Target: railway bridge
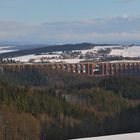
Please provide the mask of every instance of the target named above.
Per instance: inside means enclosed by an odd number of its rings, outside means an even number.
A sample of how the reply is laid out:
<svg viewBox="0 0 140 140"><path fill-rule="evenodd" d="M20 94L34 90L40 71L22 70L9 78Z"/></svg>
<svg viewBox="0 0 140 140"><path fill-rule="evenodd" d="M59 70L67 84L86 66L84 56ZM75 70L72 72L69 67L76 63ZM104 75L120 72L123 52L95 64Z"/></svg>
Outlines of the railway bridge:
<svg viewBox="0 0 140 140"><path fill-rule="evenodd" d="M0 67L0 71L3 71L7 69L12 69L17 71L17 70L33 68L39 68L44 69L44 70L48 68L48 67L51 68L58 70L62 70L73 73L85 74L89 76L109 76L126 75L140 75L140 61L111 61L109 62L89 62L71 63L33 63L15 64L1 64Z"/></svg>
<svg viewBox="0 0 140 140"><path fill-rule="evenodd" d="M51 64L53 69L63 70L67 70L65 71L69 72L82 74L86 74L90 76L108 76L125 75L136 75L140 74L140 61L113 61L111 62L83 62L75 64L61 63Z"/></svg>

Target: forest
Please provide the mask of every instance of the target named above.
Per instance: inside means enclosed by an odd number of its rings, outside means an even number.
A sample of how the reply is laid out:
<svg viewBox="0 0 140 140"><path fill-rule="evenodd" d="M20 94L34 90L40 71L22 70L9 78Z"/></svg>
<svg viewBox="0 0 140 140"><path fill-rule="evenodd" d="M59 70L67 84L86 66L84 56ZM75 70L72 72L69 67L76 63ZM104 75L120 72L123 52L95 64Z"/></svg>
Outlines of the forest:
<svg viewBox="0 0 140 140"><path fill-rule="evenodd" d="M118 134L136 132L140 132L140 76L131 76L109 77L91 77L80 74L68 73L64 71L58 71L48 67L44 68L40 67L25 67L19 70L12 67L5 67L0 73L0 140L64 140L76 138L100 136L114 134Z"/></svg>

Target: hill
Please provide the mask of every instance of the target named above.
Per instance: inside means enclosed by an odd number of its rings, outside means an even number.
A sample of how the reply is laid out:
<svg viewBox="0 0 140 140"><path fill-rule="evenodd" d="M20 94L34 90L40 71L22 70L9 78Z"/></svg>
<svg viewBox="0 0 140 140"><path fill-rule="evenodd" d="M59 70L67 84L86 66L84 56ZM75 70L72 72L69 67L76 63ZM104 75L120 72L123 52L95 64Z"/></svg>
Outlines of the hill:
<svg viewBox="0 0 140 140"><path fill-rule="evenodd" d="M17 51L11 52L0 54L0 58L14 57L32 54L38 54L48 52L67 51L74 50L84 50L93 48L95 46L107 46L112 44L96 44L86 43L83 43L79 44L70 44L58 45L54 45L48 46L50 45L45 46L39 45L26 45L26 48L24 45L16 47L16 49L20 48L18 49L22 48L21 50ZM26 49L23 48L25 47Z"/></svg>

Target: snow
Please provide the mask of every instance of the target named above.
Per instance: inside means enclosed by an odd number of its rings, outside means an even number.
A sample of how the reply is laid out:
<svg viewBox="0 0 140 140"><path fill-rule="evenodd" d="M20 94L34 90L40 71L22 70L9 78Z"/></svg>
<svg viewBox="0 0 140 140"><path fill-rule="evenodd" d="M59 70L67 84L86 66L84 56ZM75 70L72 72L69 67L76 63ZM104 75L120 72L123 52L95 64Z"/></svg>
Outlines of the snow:
<svg viewBox="0 0 140 140"><path fill-rule="evenodd" d="M97 51L96 52L95 48L91 48L93 49L85 50L81 50L81 51L82 54L86 54L88 52L92 52L96 53Z"/></svg>
<svg viewBox="0 0 140 140"><path fill-rule="evenodd" d="M109 55L112 56L117 56L130 57L140 57L140 46L134 46L125 48L117 49L112 49Z"/></svg>
<svg viewBox="0 0 140 140"><path fill-rule="evenodd" d="M73 52L81 52L82 54L86 54L87 52L91 52L95 53L101 49L114 48L119 48L123 46L116 45L112 45L110 46L96 46L90 49L84 50L73 50Z"/></svg>
<svg viewBox="0 0 140 140"><path fill-rule="evenodd" d="M17 57L12 58L12 60L23 62L29 62L30 59L35 59L35 62L41 62L40 58L46 58L44 57L49 58L45 60L45 61L53 63L56 62L57 63L58 62L73 63L79 63L81 61L85 61L85 59L77 59L79 58L75 59L58 59L59 55L38 55L30 54L32 55L28 55ZM55 57L57 58L52 58Z"/></svg>
<svg viewBox="0 0 140 140"><path fill-rule="evenodd" d="M44 54L42 55L34 55L35 58L47 57L48 58L57 57L57 58L61 55L55 54Z"/></svg>
<svg viewBox="0 0 140 140"><path fill-rule="evenodd" d="M72 50L72 52L81 52L82 54L86 54L88 52L94 52L95 51L93 47L92 49L82 50Z"/></svg>
<svg viewBox="0 0 140 140"><path fill-rule="evenodd" d="M76 58L78 59L50 59L49 62L54 63L60 62L71 63L78 63L82 61L85 61L85 59L80 59Z"/></svg>
<svg viewBox="0 0 140 140"><path fill-rule="evenodd" d="M122 56L126 57L130 55L129 54L128 49L124 49L123 48L119 49L112 49L109 55L112 56Z"/></svg>
<svg viewBox="0 0 140 140"><path fill-rule="evenodd" d="M119 46L117 46L113 45L115 46L95 46L94 48L86 50L74 50L71 52L81 52L82 54L86 54L88 52L93 52L94 54L98 52L99 49L110 48L111 48L111 52L107 55L110 56L115 56L132 57L140 57L140 46L135 46L129 47L131 46L125 47L117 45ZM51 63L55 62L59 62L74 63L79 63L81 61L85 61L85 59L78 59L78 57L74 59L60 59L61 53L63 52L59 51L61 52L55 52L51 54L45 53L43 53L39 55L32 54L23 56L17 57L12 58L13 60L23 62L29 62L29 60L33 59L35 63L36 62L41 62L42 59L45 62L51 62ZM10 52L12 51L16 51L14 50L1 50L0 48L0 53ZM98 57L100 57L99 55Z"/></svg>
<svg viewBox="0 0 140 140"><path fill-rule="evenodd" d="M35 56L34 54L30 54L32 55L28 55L16 57L12 58L12 60L23 62L27 62Z"/></svg>
<svg viewBox="0 0 140 140"><path fill-rule="evenodd" d="M11 49L16 46L0 46L0 54L5 53L16 51L18 50Z"/></svg>
<svg viewBox="0 0 140 140"><path fill-rule="evenodd" d="M8 49L16 46L0 46L0 50L3 49Z"/></svg>
<svg viewBox="0 0 140 140"><path fill-rule="evenodd" d="M94 49L95 50L97 51L101 49L114 48L118 48L122 46L116 45L112 45L110 46L95 46Z"/></svg>
<svg viewBox="0 0 140 140"><path fill-rule="evenodd" d="M107 63L122 63L120 62L124 63L133 62L131 63L136 63L140 62L140 60L124 60L126 59L122 60L110 61ZM101 63L105 63L107 62L103 62Z"/></svg>
<svg viewBox="0 0 140 140"><path fill-rule="evenodd" d="M16 51L18 50L6 50L0 49L0 54L5 53Z"/></svg>
<svg viewBox="0 0 140 140"><path fill-rule="evenodd" d="M58 54L62 54L64 52L60 51L57 51L52 53Z"/></svg>
<svg viewBox="0 0 140 140"><path fill-rule="evenodd" d="M57 58L60 56L58 55L44 55L46 54L42 55L38 55L32 54L30 55L26 55L12 58L12 60L23 62L27 62L31 59L36 59L38 63L39 61L40 63L39 59L40 61L40 58L45 58L43 57L51 58L56 57Z"/></svg>
<svg viewBox="0 0 140 140"><path fill-rule="evenodd" d="M127 134L114 135L108 136L96 137L88 138L74 139L77 140L140 140L140 133L129 133Z"/></svg>
<svg viewBox="0 0 140 140"><path fill-rule="evenodd" d="M130 57L139 57L140 55L140 46L132 46L134 47L129 47L128 49Z"/></svg>
<svg viewBox="0 0 140 140"><path fill-rule="evenodd" d="M41 53L41 55L55 55L59 55L63 53L63 51L58 51L54 52L51 52L52 53L50 54L50 52L48 52Z"/></svg>

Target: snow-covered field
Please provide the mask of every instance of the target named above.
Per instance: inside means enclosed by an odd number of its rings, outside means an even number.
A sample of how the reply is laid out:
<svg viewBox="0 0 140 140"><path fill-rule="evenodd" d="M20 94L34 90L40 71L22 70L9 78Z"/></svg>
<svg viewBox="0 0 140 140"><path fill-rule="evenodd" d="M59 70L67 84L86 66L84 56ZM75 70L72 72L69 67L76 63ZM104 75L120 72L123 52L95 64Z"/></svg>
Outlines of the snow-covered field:
<svg viewBox="0 0 140 140"><path fill-rule="evenodd" d="M77 140L140 140L140 133L129 133L131 134L127 134L115 135L108 136L98 137L88 138L74 139Z"/></svg>
<svg viewBox="0 0 140 140"><path fill-rule="evenodd" d="M32 55L28 55L17 57L12 58L12 60L23 62L29 62L29 60L34 59L35 59L35 62L40 62L41 60L41 58L43 58L47 57L48 59L45 60L45 61L53 63L55 62L59 62L74 63L80 63L78 62L86 60L84 59L77 59L79 58L75 59L58 59L59 55L38 55L30 54ZM53 58L54 57L56 58Z"/></svg>
<svg viewBox="0 0 140 140"><path fill-rule="evenodd" d="M9 52L18 51L13 49L15 46L0 46L0 54Z"/></svg>
<svg viewBox="0 0 140 140"><path fill-rule="evenodd" d="M101 49L100 48L96 49L98 48L91 48L93 49L81 50L73 50L73 52L81 52L82 54L86 54L88 52L95 52L96 54L97 50Z"/></svg>
<svg viewBox="0 0 140 140"><path fill-rule="evenodd" d="M118 45L113 45L111 46L96 46L95 45L94 50L99 51L97 50L101 49L114 48L118 47L117 48L121 47L121 44L120 46Z"/></svg>
<svg viewBox="0 0 140 140"><path fill-rule="evenodd" d="M39 61L40 59L45 57L50 58L55 58L53 57L57 58L60 56L56 54L51 55L53 54L49 55L50 54L44 55L46 54L40 55L36 55L32 54L30 55L26 55L12 58L12 60L23 62L27 62L31 59L36 59L36 61Z"/></svg>
<svg viewBox="0 0 140 140"><path fill-rule="evenodd" d="M35 57L35 55L33 54L29 55L27 55L16 57L10 58L13 60L23 62L27 62L31 59Z"/></svg>
<svg viewBox="0 0 140 140"><path fill-rule="evenodd" d="M81 52L82 54L86 54L88 52L95 52L95 53L100 50L103 49L112 48L116 48L117 47L118 48L122 46L119 46L115 45L117 46L114 45L112 46L96 46L90 49L84 50L74 50L74 52L77 51L77 52Z"/></svg>
<svg viewBox="0 0 140 140"><path fill-rule="evenodd" d="M85 61L85 59L80 59L76 58L78 59L50 59L49 62L54 63L55 62L59 62L72 63L78 63L82 61Z"/></svg>
<svg viewBox="0 0 140 140"><path fill-rule="evenodd" d="M0 46L0 50L5 49L7 49L15 47L16 46Z"/></svg>
<svg viewBox="0 0 140 140"><path fill-rule="evenodd" d="M117 56L130 57L140 57L140 46L132 46L132 47L117 49L112 49L109 55L112 56Z"/></svg>
<svg viewBox="0 0 140 140"><path fill-rule="evenodd" d="M5 53L16 51L18 50L0 50L0 54Z"/></svg>
<svg viewBox="0 0 140 140"><path fill-rule="evenodd" d="M59 62L74 63L80 63L78 62L86 60L84 59L77 59L79 58L75 59L58 59L59 55L38 55L30 54L32 55L28 55L17 57L12 58L12 60L23 62L29 62L29 60L33 59L37 60L34 62L40 62L40 59L43 58L47 57L48 59L46 59L47 62L51 62L51 63L55 62ZM50 57L52 59L49 59ZM53 58L54 57L56 58Z"/></svg>

